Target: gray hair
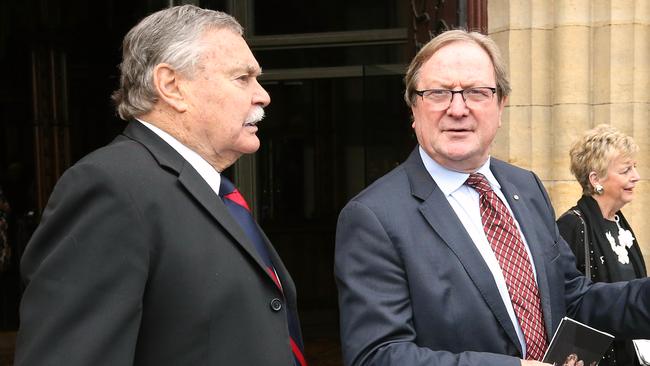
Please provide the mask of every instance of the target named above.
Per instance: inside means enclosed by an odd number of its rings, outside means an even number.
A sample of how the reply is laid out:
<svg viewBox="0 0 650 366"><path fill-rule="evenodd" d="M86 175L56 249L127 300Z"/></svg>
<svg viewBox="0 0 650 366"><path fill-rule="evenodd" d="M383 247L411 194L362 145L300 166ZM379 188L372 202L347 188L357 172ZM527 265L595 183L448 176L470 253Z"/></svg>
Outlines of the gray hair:
<svg viewBox="0 0 650 366"><path fill-rule="evenodd" d="M179 72L191 77L194 73L201 57L203 49L199 41L206 31L216 29L226 29L243 36L243 27L231 16L222 12L200 8L192 5L184 5L164 9L147 16L129 31L122 42L123 58L119 67L121 71L120 86L112 95L119 117L128 120L146 113L152 109L158 98L153 82L153 70L157 64L166 63Z"/></svg>
<svg viewBox="0 0 650 366"><path fill-rule="evenodd" d="M506 70L505 64L502 59L499 49L495 42L487 36L477 32L469 32L465 30L451 30L442 33L431 40L419 51L411 62L404 77L405 87L404 99L409 107L413 106L416 100L416 86L418 82L420 69L438 50L447 45L456 42L469 42L474 43L481 47L489 56L493 65L496 83L497 95L500 103L509 94L511 90Z"/></svg>

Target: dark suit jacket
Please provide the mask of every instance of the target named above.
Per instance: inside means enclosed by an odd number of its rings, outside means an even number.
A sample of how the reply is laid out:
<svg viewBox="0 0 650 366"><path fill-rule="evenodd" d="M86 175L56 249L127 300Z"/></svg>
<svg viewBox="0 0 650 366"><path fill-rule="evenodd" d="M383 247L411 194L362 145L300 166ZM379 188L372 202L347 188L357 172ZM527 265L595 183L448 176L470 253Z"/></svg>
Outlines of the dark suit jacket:
<svg viewBox="0 0 650 366"><path fill-rule="evenodd" d="M192 167L178 153L142 124L132 121L124 132L109 145L82 159L63 175L51 196L39 227L27 247L22 263L22 272L27 284L21 305L21 324L17 340L16 365L116 366L121 365L293 365L285 310L296 307L295 286L277 254L269 243L269 251L284 289L283 296L265 269L252 244L218 197ZM279 298L283 306L276 312L269 304Z"/></svg>
<svg viewBox="0 0 650 366"><path fill-rule="evenodd" d="M335 271L339 293L343 353L346 365L519 365L522 352L517 336L489 269L445 197L426 170L416 149L405 163L377 181L348 203L340 214L336 237ZM650 282L641 279L628 283L591 285L576 269L574 256L558 233L551 204L541 182L533 173L492 158L491 168L526 237L534 261L548 340L565 314L619 336L650 337Z"/></svg>

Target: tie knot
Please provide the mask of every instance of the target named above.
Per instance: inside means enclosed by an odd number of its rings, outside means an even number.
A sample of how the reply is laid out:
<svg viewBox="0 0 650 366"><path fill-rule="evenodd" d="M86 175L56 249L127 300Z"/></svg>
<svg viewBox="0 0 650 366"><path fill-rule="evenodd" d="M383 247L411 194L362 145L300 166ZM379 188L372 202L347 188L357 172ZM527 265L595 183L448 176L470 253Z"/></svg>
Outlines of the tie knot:
<svg viewBox="0 0 650 366"><path fill-rule="evenodd" d="M245 199L231 181L225 177L221 175L221 180L219 192L219 196L226 200L229 200L244 208L248 211L251 211Z"/></svg>
<svg viewBox="0 0 650 366"><path fill-rule="evenodd" d="M480 173L471 173L466 182L467 185L473 188L480 193L485 193L493 190L492 189L489 183L485 177L485 176Z"/></svg>
<svg viewBox="0 0 650 366"><path fill-rule="evenodd" d="M226 176L221 175L221 179L219 191L219 196L224 197L230 194L236 190L236 189L233 183L225 177Z"/></svg>

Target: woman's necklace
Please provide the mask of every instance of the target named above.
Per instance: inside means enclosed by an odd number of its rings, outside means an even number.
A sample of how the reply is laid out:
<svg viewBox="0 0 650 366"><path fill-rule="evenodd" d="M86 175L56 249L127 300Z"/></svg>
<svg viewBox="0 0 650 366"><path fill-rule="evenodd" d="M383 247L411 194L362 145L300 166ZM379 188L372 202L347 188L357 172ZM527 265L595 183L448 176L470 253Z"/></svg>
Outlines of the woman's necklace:
<svg viewBox="0 0 650 366"><path fill-rule="evenodd" d="M634 238L630 230L623 229L620 225L620 219L618 215L615 215L615 221L617 225L618 229L618 240L619 244L617 244L612 234L608 231L605 233L608 240L612 249L617 255L619 262L623 264L629 264L628 248L632 247Z"/></svg>

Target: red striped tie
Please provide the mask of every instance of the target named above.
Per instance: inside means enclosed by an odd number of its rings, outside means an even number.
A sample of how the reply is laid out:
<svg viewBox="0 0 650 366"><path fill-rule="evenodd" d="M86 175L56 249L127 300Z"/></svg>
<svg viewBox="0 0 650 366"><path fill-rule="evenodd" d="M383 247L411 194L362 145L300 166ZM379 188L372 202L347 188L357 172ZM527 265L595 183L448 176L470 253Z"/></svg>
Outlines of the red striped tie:
<svg viewBox="0 0 650 366"><path fill-rule="evenodd" d="M222 176L219 195L223 198L223 202L229 210L231 214L240 225L246 234L253 243L260 257L267 267L267 271L281 292L283 291L280 281L274 268L265 242L245 200L241 194L228 179ZM290 337L290 345L294 358L294 364L297 366L307 366L303 351L303 345L299 330L299 324L297 314L287 306L287 319Z"/></svg>
<svg viewBox="0 0 650 366"><path fill-rule="evenodd" d="M485 233L502 270L514 310L524 335L526 346L527 359L536 360L541 360L546 349L547 341L540 299L530 260L518 229L508 209L495 193L484 176L479 173L472 173L465 183L475 189L479 194L481 219Z"/></svg>

